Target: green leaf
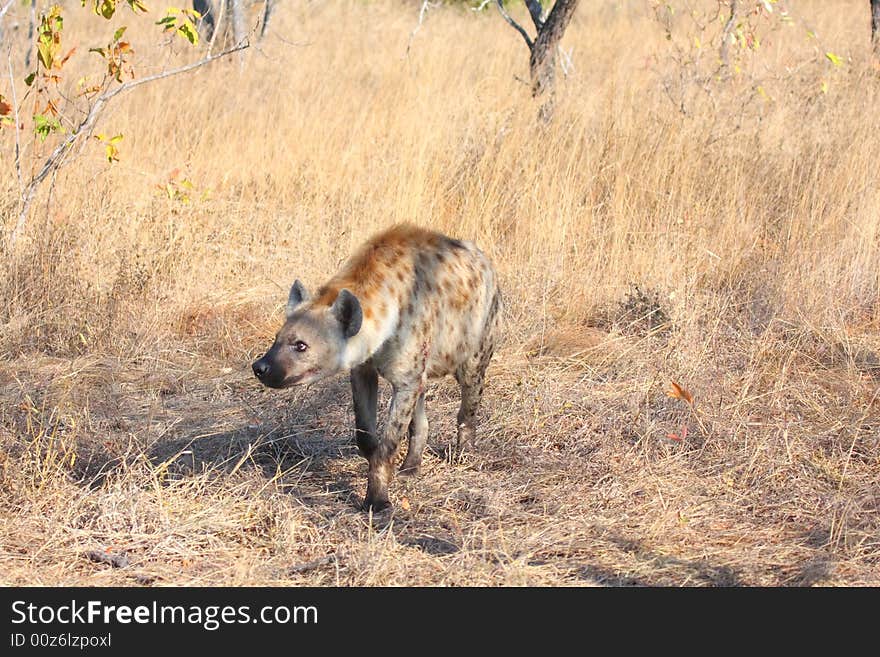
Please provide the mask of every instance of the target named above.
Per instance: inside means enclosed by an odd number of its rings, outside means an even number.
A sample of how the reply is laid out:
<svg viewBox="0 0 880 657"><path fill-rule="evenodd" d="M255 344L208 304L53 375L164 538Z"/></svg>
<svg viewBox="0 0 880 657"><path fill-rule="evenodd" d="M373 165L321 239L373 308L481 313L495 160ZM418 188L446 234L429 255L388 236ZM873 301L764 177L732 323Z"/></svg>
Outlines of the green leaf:
<svg viewBox="0 0 880 657"><path fill-rule="evenodd" d="M194 26L189 20L185 20L177 29L192 45L197 45L199 40L199 36L197 31Z"/></svg>
<svg viewBox="0 0 880 657"><path fill-rule="evenodd" d="M835 54L831 52L826 52L825 55L828 60L835 66L838 67L842 66L843 62L841 58Z"/></svg>
<svg viewBox="0 0 880 657"><path fill-rule="evenodd" d="M24 80L24 81L27 86L31 86L33 83L37 72L33 72L27 76Z"/></svg>
<svg viewBox="0 0 880 657"><path fill-rule="evenodd" d="M90 47L89 52L94 52L102 56L102 57L106 58L106 52L104 48L91 48Z"/></svg>
<svg viewBox="0 0 880 657"><path fill-rule="evenodd" d="M114 145L118 143L123 139L123 135L122 134L118 134L113 137L109 140L109 144Z"/></svg>
<svg viewBox="0 0 880 657"><path fill-rule="evenodd" d="M126 26L122 26L114 32L113 39L114 42L119 41L119 40L125 32L127 28Z"/></svg>
<svg viewBox="0 0 880 657"><path fill-rule="evenodd" d="M103 16L105 19L110 20L116 12L116 0L100 0L96 5L95 10L96 14Z"/></svg>
<svg viewBox="0 0 880 657"><path fill-rule="evenodd" d="M52 117L47 117L43 115L34 115L34 131L41 141L45 141L46 137L52 132L61 130L61 126L59 121Z"/></svg>
<svg viewBox="0 0 880 657"><path fill-rule="evenodd" d="M43 42L41 37L41 42L37 44L38 58L41 64L47 69L51 68L53 60L53 54L51 46Z"/></svg>

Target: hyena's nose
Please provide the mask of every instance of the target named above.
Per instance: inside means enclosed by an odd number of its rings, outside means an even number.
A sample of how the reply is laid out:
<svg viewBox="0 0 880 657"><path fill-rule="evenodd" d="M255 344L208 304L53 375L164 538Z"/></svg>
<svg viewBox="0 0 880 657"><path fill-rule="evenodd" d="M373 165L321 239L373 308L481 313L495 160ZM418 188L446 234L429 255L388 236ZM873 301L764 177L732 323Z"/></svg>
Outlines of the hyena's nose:
<svg viewBox="0 0 880 657"><path fill-rule="evenodd" d="M259 359L252 364L252 368L255 375L258 379L263 379L268 376L271 370L271 365L263 359Z"/></svg>

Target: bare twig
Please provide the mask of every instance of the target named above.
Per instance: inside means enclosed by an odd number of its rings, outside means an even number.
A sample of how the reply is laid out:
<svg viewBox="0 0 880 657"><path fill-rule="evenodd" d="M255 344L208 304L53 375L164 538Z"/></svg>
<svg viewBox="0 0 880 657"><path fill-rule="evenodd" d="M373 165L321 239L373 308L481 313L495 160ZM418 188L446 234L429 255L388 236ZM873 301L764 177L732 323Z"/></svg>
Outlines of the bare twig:
<svg viewBox="0 0 880 657"><path fill-rule="evenodd" d="M5 15L14 3L14 0L8 0L5 5L1 8L0 9L0 20L2 20Z"/></svg>
<svg viewBox="0 0 880 657"><path fill-rule="evenodd" d="M21 149L20 144L20 124L18 104L12 65L11 47L8 52L7 59L11 93L12 95L15 126L15 151L14 164L19 186L19 195L22 196L24 187L21 168L20 153Z"/></svg>
<svg viewBox="0 0 880 657"><path fill-rule="evenodd" d="M30 4L28 32L27 39L27 49L25 53L25 67L29 69L31 61L33 40L36 27L36 0L31 0Z"/></svg>
<svg viewBox="0 0 880 657"><path fill-rule="evenodd" d="M264 9L258 40L260 43L265 38L272 15L275 8L276 0L265 0Z"/></svg>
<svg viewBox="0 0 880 657"><path fill-rule="evenodd" d="M725 24L722 33L722 37L720 49L720 57L723 69L729 67L729 55L730 37L736 26L736 22L738 17L738 9L739 0L730 0L730 13L728 19Z"/></svg>
<svg viewBox="0 0 880 657"><path fill-rule="evenodd" d="M470 10L476 12L480 12L493 0L482 0L482 1L479 6L470 8L472 9Z"/></svg>
<svg viewBox="0 0 880 657"><path fill-rule="evenodd" d="M40 186L47 176L61 166L63 160L71 146L83 135L89 135L106 104L116 96L147 83L185 73L201 67L211 62L249 47L249 43L247 41L214 55L209 55L193 63L125 83L113 89L107 90L98 96L86 116L80 123L52 152L22 192L21 207L16 225L9 237L9 249L12 250L26 222L30 206Z"/></svg>
<svg viewBox="0 0 880 657"><path fill-rule="evenodd" d="M225 12L226 4L225 0L220 0L218 16L208 45L207 54L209 56L211 55L218 33L222 29Z"/></svg>
<svg viewBox="0 0 880 657"><path fill-rule="evenodd" d="M560 66L564 76L568 77L574 68L574 66L571 54L571 50L567 53L562 47L560 43L557 46L558 57L559 55Z"/></svg>
<svg viewBox="0 0 880 657"><path fill-rule="evenodd" d="M420 8L418 22L417 24L410 34L406 50L404 57L408 56L410 50L415 36L420 29L424 21L425 16L429 8L439 7L441 3L433 3L428 0L424 0Z"/></svg>
<svg viewBox="0 0 880 657"><path fill-rule="evenodd" d="M530 50L532 50L534 44L525 29L516 22L509 14L503 6L503 0L497 0L497 5L501 14L508 23L521 34Z"/></svg>

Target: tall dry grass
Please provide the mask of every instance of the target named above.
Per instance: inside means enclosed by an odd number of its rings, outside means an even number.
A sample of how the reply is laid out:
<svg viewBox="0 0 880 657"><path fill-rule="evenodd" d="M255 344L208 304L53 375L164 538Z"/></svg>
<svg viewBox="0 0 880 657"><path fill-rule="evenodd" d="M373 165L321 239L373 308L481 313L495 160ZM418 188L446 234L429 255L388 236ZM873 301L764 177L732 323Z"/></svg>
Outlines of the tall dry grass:
<svg viewBox="0 0 880 657"><path fill-rule="evenodd" d="M108 167L98 146L82 148L36 205L20 247L0 264L0 373L5 441L4 580L18 583L127 582L114 572L98 574L78 557L81 545L124 545L154 578L183 583L283 582L298 578L317 583L851 583L878 582L878 439L877 396L880 307L876 110L880 81L868 61L867 8L860 3L798 2L797 11L820 35L810 40L802 25L774 31L731 81L697 84L697 72L679 63L645 2L584 3L564 38L575 67L561 83L553 123L540 125L526 84L527 53L520 39L496 14L435 8L415 36L416 4L380 2L296 3L278 14L272 35L239 66L233 60L136 90L107 113L98 130L124 134L121 162ZM408 492L418 510L378 532L339 510L363 484L358 462L347 450L344 386L328 388L341 416L319 422L305 392L290 409L252 389L245 369L273 333L287 288L295 276L316 287L370 232L409 220L477 241L498 264L508 303L508 330L487 402L488 442L471 470L440 465ZM328 449L308 440L256 458L250 449L285 434L284 424L339 437ZM3 130L0 202L9 229L17 201L9 131ZM95 18L71 6L65 34L86 45L107 31ZM142 75L168 58L153 35L134 39ZM336 553L335 569L286 576L283 563ZM454 413L454 391L441 383L431 415L437 433ZM696 391L697 413L662 394L671 377ZM512 491L537 487L522 516L505 509ZM318 483L292 502L290 472ZM693 441L681 447L665 436L688 425ZM847 58L840 68L823 56L827 49ZM191 196L187 203L167 192L168 185ZM431 501L451 506L448 515L430 509ZM78 511L55 509L64 498ZM703 520L709 533L690 536Z"/></svg>

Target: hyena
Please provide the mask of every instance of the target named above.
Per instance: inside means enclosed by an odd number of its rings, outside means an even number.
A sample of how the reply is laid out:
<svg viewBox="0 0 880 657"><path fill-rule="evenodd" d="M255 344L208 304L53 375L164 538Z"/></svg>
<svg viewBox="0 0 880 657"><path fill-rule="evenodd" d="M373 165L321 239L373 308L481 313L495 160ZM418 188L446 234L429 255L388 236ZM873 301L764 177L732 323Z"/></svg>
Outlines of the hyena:
<svg viewBox="0 0 880 657"><path fill-rule="evenodd" d="M486 370L499 336L501 298L495 271L488 257L473 244L411 225L398 225L368 240L311 299L299 279L292 284L286 308L286 320L269 351L251 365L256 376L266 386L279 388L312 383L349 369L355 417L355 441L370 466L364 508L380 509L389 505L388 490L397 449L405 433L408 437L408 451L398 475L417 476L429 429L424 405L427 379L453 374L462 389L456 449L473 440ZM376 422L378 374L391 383L393 392L387 421L382 436L377 435Z"/></svg>

